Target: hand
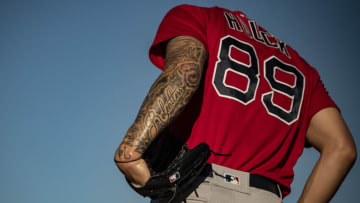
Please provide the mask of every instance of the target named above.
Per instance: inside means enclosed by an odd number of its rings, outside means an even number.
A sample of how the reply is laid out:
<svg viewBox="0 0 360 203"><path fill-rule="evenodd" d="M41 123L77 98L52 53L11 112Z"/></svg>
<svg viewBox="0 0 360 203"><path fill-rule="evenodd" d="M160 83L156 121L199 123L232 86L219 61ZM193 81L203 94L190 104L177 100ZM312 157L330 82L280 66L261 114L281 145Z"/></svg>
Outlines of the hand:
<svg viewBox="0 0 360 203"><path fill-rule="evenodd" d="M144 186L146 183L150 178L150 172L148 167L144 159L140 159L135 161L126 163L116 163L116 164L120 170L125 176L125 177L133 183L138 184L136 185Z"/></svg>

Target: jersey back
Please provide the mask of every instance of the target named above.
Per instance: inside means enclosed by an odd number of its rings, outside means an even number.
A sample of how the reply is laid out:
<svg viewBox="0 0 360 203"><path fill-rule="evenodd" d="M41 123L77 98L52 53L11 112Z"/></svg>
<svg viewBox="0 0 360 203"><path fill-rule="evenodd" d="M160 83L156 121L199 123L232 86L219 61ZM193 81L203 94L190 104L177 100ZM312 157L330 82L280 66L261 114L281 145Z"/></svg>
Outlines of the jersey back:
<svg viewBox="0 0 360 203"><path fill-rule="evenodd" d="M284 195L290 193L290 184L293 179L293 168L304 147L306 131L312 116L322 108L336 106L327 93L316 70L310 66L289 46L251 20L242 12L229 10L217 7L208 8L186 5L182 5L174 8L166 15L160 26L154 42L150 50L150 58L155 65L162 69L164 68L164 50L163 43L175 36L184 35L192 36L202 42L208 52L208 61L201 87L200 94L194 97L188 110L174 124L178 130L188 124L191 112L195 112L187 141L190 148L202 142L207 143L213 151L226 154L231 153L231 157L211 156L209 162L239 170L258 174L272 179L280 184ZM199 107L199 111L193 111L194 107Z"/></svg>

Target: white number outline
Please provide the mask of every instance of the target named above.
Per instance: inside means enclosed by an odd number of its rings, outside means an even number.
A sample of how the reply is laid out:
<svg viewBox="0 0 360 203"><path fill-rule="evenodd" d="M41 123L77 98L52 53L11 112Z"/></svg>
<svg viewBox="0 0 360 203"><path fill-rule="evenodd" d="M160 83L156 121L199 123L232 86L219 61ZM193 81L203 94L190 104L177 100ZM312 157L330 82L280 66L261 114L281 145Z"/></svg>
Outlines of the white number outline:
<svg viewBox="0 0 360 203"><path fill-rule="evenodd" d="M234 100L245 105L252 103L256 98L258 93L258 89L260 81L260 65L256 50L253 45L246 42L240 40L230 35L226 35L220 39L220 42L217 55L217 59L213 73L212 84L218 96L229 99ZM263 61L263 71L264 75L262 77L266 79L267 82L271 89L271 91L261 93L261 102L269 115L274 117L280 120L286 124L290 125L297 121L300 115L303 102L306 83L305 84L306 79L301 71L295 66L291 64L284 62L275 56L271 56ZM215 84L215 79L217 75L217 70L219 65L222 61L220 57L222 50L223 44L223 40L230 38L240 43L245 44L251 47L254 51L258 67L256 67L258 70L256 76L258 80L256 86L254 90L254 94L253 98L246 102L245 102L234 96L229 96L221 93L217 88ZM267 72L266 63L274 58L283 64L291 67L298 71L303 77L303 84L299 106L296 117L289 122L283 119L278 115L274 113L270 112L268 108L264 102L264 97L271 94L271 104L287 113L293 112L294 97L296 96L291 96L284 92L274 88L271 83L266 76L266 70ZM248 75L243 73L236 70L231 67L227 67L224 74L224 78L222 80L223 85L228 88L237 90L243 93L248 92L250 84L250 79ZM247 68L249 68L253 65L251 61L251 56L246 50L242 50L234 45L230 45L228 49L228 60L239 64ZM274 69L273 77L274 81L283 85L293 88L295 88L298 80L297 76L293 73L282 69L276 66ZM245 91L233 86L226 84L226 79L228 71L230 71L234 73L245 77L248 79L247 86ZM273 102L274 92L276 92L288 97L292 100L289 111ZM293 86L277 79L275 76L276 68L286 73L294 76L295 80ZM249 57L249 64L246 64L231 57L231 49L234 48L248 55Z"/></svg>
<svg viewBox="0 0 360 203"><path fill-rule="evenodd" d="M235 97L231 96L225 95L219 92L215 84L215 79L218 66L218 64L222 61L220 57L221 52L223 44L223 41L229 37L239 42L247 45L251 47L253 50L255 54L256 60L259 67L259 65L259 61L256 52L255 48L250 44L242 41L230 35L227 35L220 39L219 49L218 47L217 61L215 64L214 72L213 73L212 84L216 92L217 92L218 96L234 100L243 104L246 105L252 102L256 99L256 94L259 84L259 77L260 73L259 68L258 66L257 68L258 70L256 75L257 79L257 83L254 91L255 93L253 97L253 98L246 102L243 101ZM232 70L229 70L237 74L245 76L248 80L247 84L246 91L244 91L236 87L229 85L225 83L228 70L225 71L223 81L224 86L233 89L237 90L243 93L247 92L249 89L250 83L250 79L247 75L242 73L235 70L230 67L226 68ZM229 48L228 54L228 58L239 64L248 68L250 68L253 64L250 59L249 62L249 64L246 64L237 60L232 58L231 55L231 48L233 47L249 56L249 60L251 57L250 54L245 52L245 51L238 48L233 45L230 45Z"/></svg>
<svg viewBox="0 0 360 203"><path fill-rule="evenodd" d="M287 63L284 62L277 57L276 56L272 56L265 59L263 65L264 72L265 74L267 70L266 63L274 58L283 64L291 67L297 70L303 77L303 84L300 102L299 103L299 107L297 115L293 120L289 122L283 119L278 115L271 112L269 110L264 102L264 97L268 95L272 94L271 101L272 104L287 113L290 113L293 109L294 97L296 96L290 96L288 95L284 92L278 90L272 87L271 83L266 76L266 74L263 76L266 80L271 88L272 91L264 92L261 97L261 101L266 110L268 114L277 118L282 121L288 125L290 125L298 120L299 118L302 106L305 88L305 81L306 79L302 72L295 66L291 64ZM290 108L290 110L287 110L273 102L274 95L274 91L288 97L292 100ZM296 87L297 82L298 78L297 77L294 73L284 70L277 66L273 68L276 69L274 70L278 69L281 71L285 72L294 76L295 78L294 85L290 85L276 79L275 74L276 71L273 72L273 76L272 76L274 80L275 81L284 85L292 88Z"/></svg>

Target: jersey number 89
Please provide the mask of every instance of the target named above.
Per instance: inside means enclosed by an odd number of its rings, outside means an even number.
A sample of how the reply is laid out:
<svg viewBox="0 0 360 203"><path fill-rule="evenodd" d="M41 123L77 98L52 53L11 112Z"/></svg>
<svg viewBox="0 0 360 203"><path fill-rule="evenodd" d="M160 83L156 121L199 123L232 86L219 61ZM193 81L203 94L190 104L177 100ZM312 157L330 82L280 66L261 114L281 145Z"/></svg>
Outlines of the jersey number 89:
<svg viewBox="0 0 360 203"><path fill-rule="evenodd" d="M245 105L246 105L254 101L256 96L259 83L259 63L256 51L253 46L230 36L226 36L221 40L220 49L213 79L213 84L219 96L235 100ZM264 76L273 91L262 93L262 102L269 115L273 116L290 125L298 119L304 92L304 76L296 67L283 62L274 56L272 56L263 61L264 63ZM243 90L231 85L225 83L229 72L230 71L248 78L247 88ZM287 96L291 99L291 105L289 110L277 104L273 101L274 91ZM277 68L278 70L294 76L295 80L294 84L289 84L280 81L275 78L275 72ZM232 48L234 48L248 55L250 63L246 64L231 57L230 53Z"/></svg>

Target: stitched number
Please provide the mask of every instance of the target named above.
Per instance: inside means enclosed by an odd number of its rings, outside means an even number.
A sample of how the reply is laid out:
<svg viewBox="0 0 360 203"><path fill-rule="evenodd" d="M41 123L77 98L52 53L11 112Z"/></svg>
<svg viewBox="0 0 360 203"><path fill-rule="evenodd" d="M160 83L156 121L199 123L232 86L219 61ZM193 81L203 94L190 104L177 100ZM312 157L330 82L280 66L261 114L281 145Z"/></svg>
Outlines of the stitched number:
<svg viewBox="0 0 360 203"><path fill-rule="evenodd" d="M221 41L220 48L213 78L213 84L219 96L235 100L245 105L249 104L255 99L259 82L259 64L256 52L253 46L230 36L226 36ZM262 102L269 115L273 116L288 124L292 123L298 119L301 106L304 88L304 81L305 79L301 72L294 66L287 64L273 56L264 61L264 69L265 77L272 90L271 92L262 93ZM242 80L243 77L247 78L246 88L240 88L228 81L230 71L233 76L234 77ZM279 95L285 96L289 101L289 107L282 107L283 103L274 100L274 97L282 98ZM277 78L277 73L288 75L292 80L287 82ZM235 50L243 54L241 61L238 58L234 57L232 53ZM273 95L278 94L278 96Z"/></svg>
<svg viewBox="0 0 360 203"><path fill-rule="evenodd" d="M304 80L304 76L294 67L281 61L275 57L271 57L264 62L265 71L265 77L273 90L272 92L263 94L262 100L269 114L279 118L289 124L295 121L298 117L303 95ZM285 109L273 102L274 91L278 92L286 96L292 100L291 104L291 108L288 110ZM276 80L275 75L275 70L294 76L293 84L284 83Z"/></svg>
<svg viewBox="0 0 360 203"><path fill-rule="evenodd" d="M258 60L254 48L250 45L229 36L222 39L220 47L219 60L216 65L215 76L214 74L213 83L216 90L220 96L236 100L242 103L247 104L253 100L255 96L256 89L259 81L258 77L259 73L259 69ZM247 87L243 90L231 85L226 83L226 78L229 72L230 71L241 76L249 78L248 79ZM249 59L249 64L247 64L237 61L231 57L231 50L236 49L248 55Z"/></svg>

